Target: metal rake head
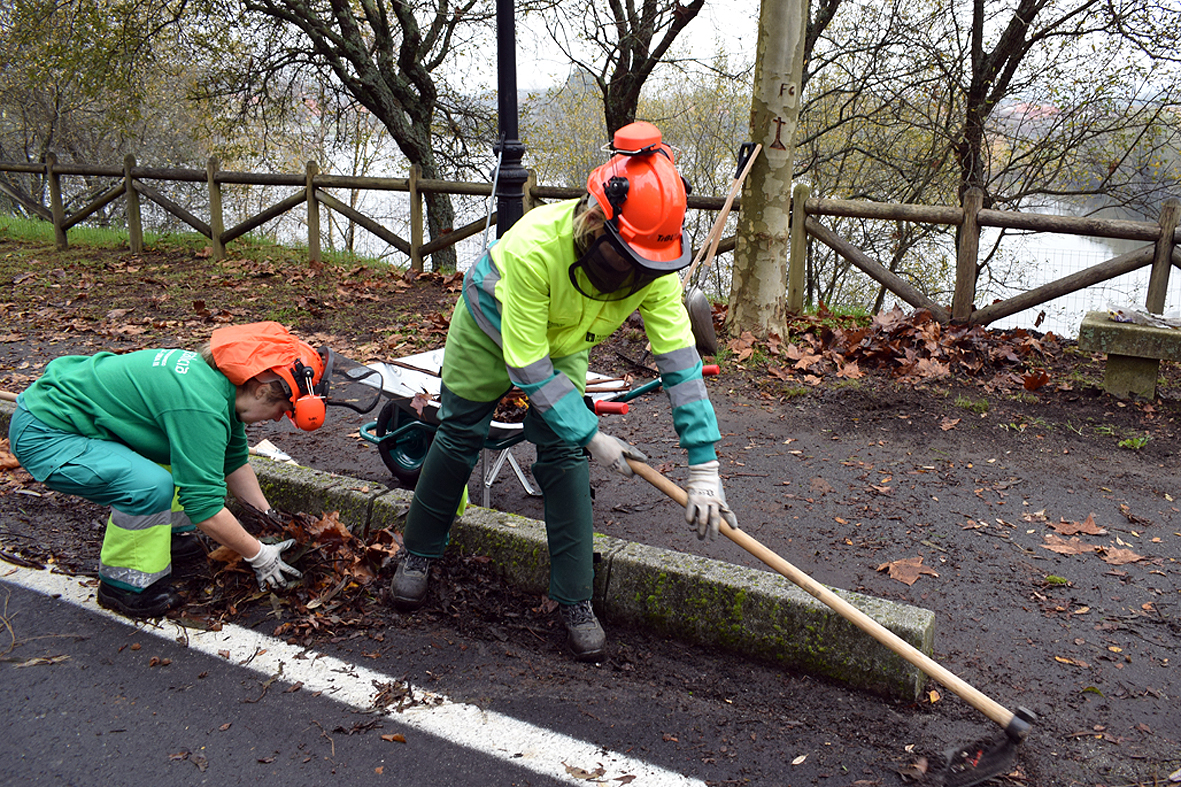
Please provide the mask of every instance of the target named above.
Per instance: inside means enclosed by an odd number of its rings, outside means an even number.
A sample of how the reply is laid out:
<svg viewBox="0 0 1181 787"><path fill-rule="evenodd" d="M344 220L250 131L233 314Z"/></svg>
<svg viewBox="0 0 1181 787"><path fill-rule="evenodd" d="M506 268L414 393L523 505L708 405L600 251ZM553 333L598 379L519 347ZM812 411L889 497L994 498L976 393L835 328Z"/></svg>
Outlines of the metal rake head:
<svg viewBox="0 0 1181 787"><path fill-rule="evenodd" d="M1015 763L1017 742L1005 735L998 735L949 750L945 753L943 762L928 772L926 783L943 787L970 787L981 783L993 777L1007 773L1012 769Z"/></svg>

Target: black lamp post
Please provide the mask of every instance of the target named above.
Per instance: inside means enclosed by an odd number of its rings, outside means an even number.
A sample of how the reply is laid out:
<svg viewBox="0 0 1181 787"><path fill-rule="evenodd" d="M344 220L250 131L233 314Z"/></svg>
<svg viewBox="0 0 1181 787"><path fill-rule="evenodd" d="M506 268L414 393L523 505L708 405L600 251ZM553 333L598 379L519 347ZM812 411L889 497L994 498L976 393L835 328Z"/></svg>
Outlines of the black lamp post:
<svg viewBox="0 0 1181 787"><path fill-rule="evenodd" d="M514 0L497 0L497 39L499 140L493 150L500 158L496 192L498 218L497 233L498 238L523 215L523 194L528 175L521 163L525 148L519 140L515 46Z"/></svg>

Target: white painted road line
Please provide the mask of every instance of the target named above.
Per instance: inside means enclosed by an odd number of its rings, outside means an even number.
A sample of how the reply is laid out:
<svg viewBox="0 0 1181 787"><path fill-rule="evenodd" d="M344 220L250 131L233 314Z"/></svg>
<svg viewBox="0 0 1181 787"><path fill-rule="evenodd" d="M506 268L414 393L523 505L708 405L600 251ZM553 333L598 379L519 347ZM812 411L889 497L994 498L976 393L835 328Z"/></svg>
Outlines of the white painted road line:
<svg viewBox="0 0 1181 787"><path fill-rule="evenodd" d="M411 685L410 691L422 703L388 715L399 723L482 754L500 759L549 778L586 786L586 772L605 770L596 780L605 783L632 775L635 787L701 785L705 783L584 741L471 705L454 702L443 696ZM20 567L0 572L0 580L61 599L139 631L172 642L187 640L188 648L223 660L228 651L229 663L290 684L301 682L306 690L323 692L323 696L359 710L372 711L377 691L374 684L401 684L400 680L368 668L299 647L239 626L227 623L218 633L188 629L166 619L161 625L138 623L97 606L93 589L78 578Z"/></svg>

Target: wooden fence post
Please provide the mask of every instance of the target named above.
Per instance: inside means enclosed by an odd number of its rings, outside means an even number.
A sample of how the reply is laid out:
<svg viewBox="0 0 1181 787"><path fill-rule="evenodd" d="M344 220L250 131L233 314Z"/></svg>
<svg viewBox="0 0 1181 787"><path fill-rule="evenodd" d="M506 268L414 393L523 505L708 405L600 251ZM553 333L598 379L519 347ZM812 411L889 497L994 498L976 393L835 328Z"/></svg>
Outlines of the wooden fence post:
<svg viewBox="0 0 1181 787"><path fill-rule="evenodd" d="M215 157L209 157L206 170L209 195L210 219L210 236L213 259L220 261L225 259L225 247L221 237L224 232L224 223L222 205L222 198L220 186L216 181L216 177L219 167L219 160Z"/></svg>
<svg viewBox="0 0 1181 787"><path fill-rule="evenodd" d="M64 225L65 217L59 176L55 171L58 157L50 151L46 156L46 177L49 187L52 219L54 227L55 243L58 250L68 250L68 239Z"/></svg>
<svg viewBox="0 0 1181 787"><path fill-rule="evenodd" d="M1163 313L1166 301L1168 282L1170 273L1174 233L1181 215L1181 203L1176 199L1169 199L1163 205L1159 219L1160 237L1156 242L1146 301L1146 307L1149 312L1159 314Z"/></svg>
<svg viewBox="0 0 1181 787"><path fill-rule="evenodd" d="M528 169L523 195L523 211L526 213L538 205L532 194L537 185L537 177L534 171Z"/></svg>
<svg viewBox="0 0 1181 787"><path fill-rule="evenodd" d="M979 249L980 226L977 215L983 206L983 191L977 187L971 187L963 196L963 217L958 237L957 250L956 278L953 298L951 318L953 322L965 323L970 320L974 301Z"/></svg>
<svg viewBox="0 0 1181 787"><path fill-rule="evenodd" d="M410 201L410 248L411 270L421 273L424 269L424 263L421 253L421 248L424 241L422 197L418 190L418 182L421 176L421 167L417 164L413 164L410 170L408 182L408 186Z"/></svg>
<svg viewBox="0 0 1181 787"><path fill-rule="evenodd" d="M314 265L318 265L322 262L320 240L320 220L319 203L315 196L314 177L319 172L318 165L315 161L308 161L306 167L305 184L307 205L308 243L309 261Z"/></svg>
<svg viewBox="0 0 1181 787"><path fill-rule="evenodd" d="M810 195L810 187L803 183L798 183L793 187L789 233L789 253L787 303L787 312L795 314L802 314L804 302L805 269L807 256L806 202Z"/></svg>
<svg viewBox="0 0 1181 787"><path fill-rule="evenodd" d="M136 163L134 154L126 154L124 161L124 189L126 200L126 213L130 252L138 254L143 252L143 235L139 194L134 185L132 171Z"/></svg>

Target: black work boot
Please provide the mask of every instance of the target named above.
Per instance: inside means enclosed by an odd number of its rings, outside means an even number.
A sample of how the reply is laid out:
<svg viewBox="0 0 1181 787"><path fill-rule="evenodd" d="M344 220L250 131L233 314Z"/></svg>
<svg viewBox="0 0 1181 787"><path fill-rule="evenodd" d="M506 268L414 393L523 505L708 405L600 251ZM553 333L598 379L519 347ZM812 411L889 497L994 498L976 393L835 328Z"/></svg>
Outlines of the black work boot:
<svg viewBox="0 0 1181 787"><path fill-rule="evenodd" d="M177 578L194 575L200 572L200 569L206 565L207 554L204 545L195 533L173 533L171 537L171 546L170 555L171 559L172 575Z"/></svg>
<svg viewBox="0 0 1181 787"><path fill-rule="evenodd" d="M578 661L593 661L603 657L605 650L605 632L596 618L590 599L571 604L559 604L561 615L568 632L567 644Z"/></svg>
<svg viewBox="0 0 1181 787"><path fill-rule="evenodd" d="M390 593L393 604L398 610L406 612L418 609L422 604L427 591L431 566L434 560L405 551L400 561L390 587Z"/></svg>
<svg viewBox="0 0 1181 787"><path fill-rule="evenodd" d="M205 548L195 532L174 532L171 536L171 544L170 551L172 564L195 562L205 559L206 553Z"/></svg>
<svg viewBox="0 0 1181 787"><path fill-rule="evenodd" d="M171 589L169 580L165 578L156 582L139 592L119 588L100 580L97 598L99 605L128 617L140 619L161 617L171 610L181 606L182 598Z"/></svg>

